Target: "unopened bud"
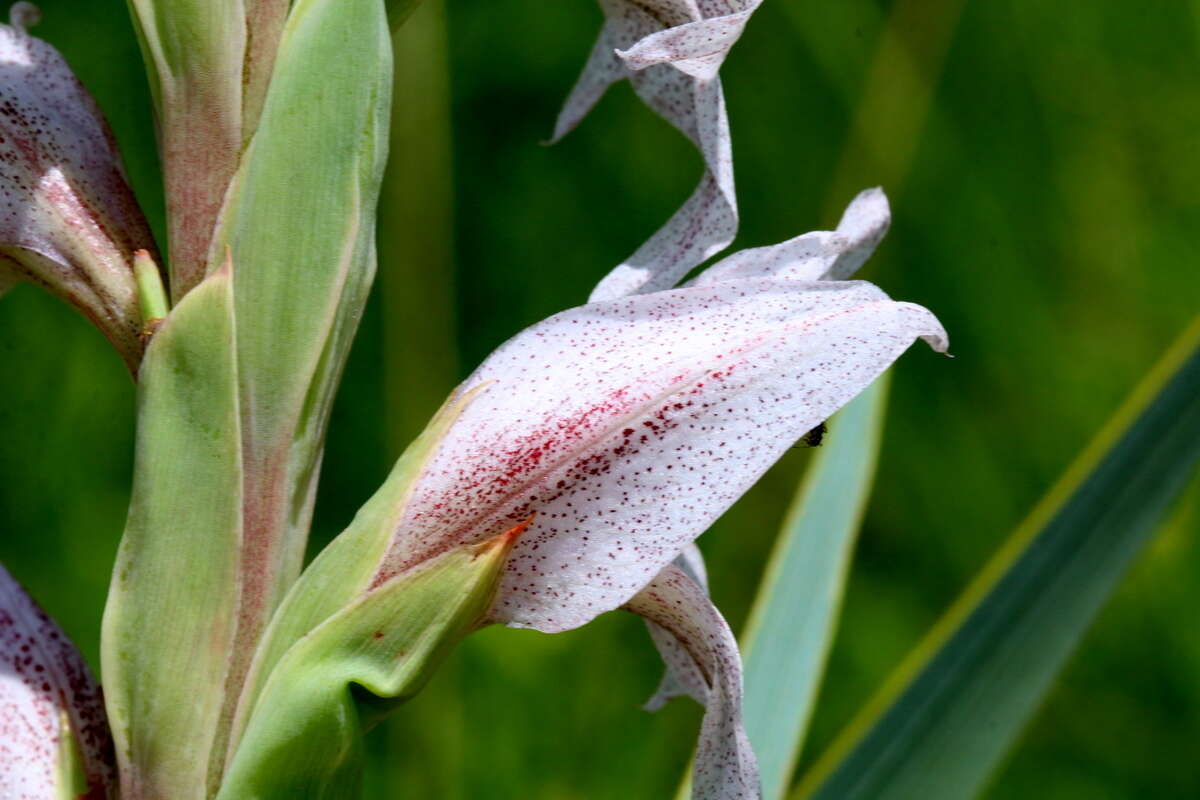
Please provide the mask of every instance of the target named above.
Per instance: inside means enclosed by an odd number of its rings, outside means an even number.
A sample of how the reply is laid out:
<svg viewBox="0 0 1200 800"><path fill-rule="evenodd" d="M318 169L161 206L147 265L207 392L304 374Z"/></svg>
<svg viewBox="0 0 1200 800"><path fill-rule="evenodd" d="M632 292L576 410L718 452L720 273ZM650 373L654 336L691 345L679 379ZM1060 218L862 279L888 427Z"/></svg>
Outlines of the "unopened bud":
<svg viewBox="0 0 1200 800"><path fill-rule="evenodd" d="M43 286L79 308L113 343L132 370L139 362L143 348L140 337L142 326L133 262L137 249L154 250L151 234L126 179L112 134L98 108L56 49L25 31L41 15L33 5L20 1L10 11L10 25L0 25L0 286L17 276Z"/></svg>

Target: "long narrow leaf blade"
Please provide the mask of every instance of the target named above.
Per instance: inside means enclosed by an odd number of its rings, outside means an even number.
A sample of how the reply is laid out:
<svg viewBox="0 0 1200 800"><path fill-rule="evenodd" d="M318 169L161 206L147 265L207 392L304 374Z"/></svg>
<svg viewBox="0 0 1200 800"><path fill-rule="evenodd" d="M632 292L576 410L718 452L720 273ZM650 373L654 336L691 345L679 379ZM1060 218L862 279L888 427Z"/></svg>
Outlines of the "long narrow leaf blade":
<svg viewBox="0 0 1200 800"><path fill-rule="evenodd" d="M1026 723L1083 632L1193 475L1200 457L1200 317L1133 396L881 692L799 786L793 797L832 800L910 798L958 800L975 796Z"/></svg>
<svg viewBox="0 0 1200 800"><path fill-rule="evenodd" d="M748 735L758 758L765 800L784 797L789 785L834 634L850 560L875 471L887 394L886 374L833 418L827 443L817 453L795 501L786 518L744 634L745 685L744 718Z"/></svg>

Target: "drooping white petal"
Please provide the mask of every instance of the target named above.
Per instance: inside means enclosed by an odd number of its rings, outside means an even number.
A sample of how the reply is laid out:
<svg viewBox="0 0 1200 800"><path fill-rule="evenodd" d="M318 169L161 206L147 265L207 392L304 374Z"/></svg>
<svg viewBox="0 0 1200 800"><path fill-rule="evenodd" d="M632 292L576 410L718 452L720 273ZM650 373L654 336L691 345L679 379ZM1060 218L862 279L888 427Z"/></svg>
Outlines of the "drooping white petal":
<svg viewBox="0 0 1200 800"><path fill-rule="evenodd" d="M9 800L52 800L65 796L63 758L76 750L88 785L85 798L104 799L113 781L113 759L112 744L99 689L78 652L52 620L33 601L0 565L0 796Z"/></svg>
<svg viewBox="0 0 1200 800"><path fill-rule="evenodd" d="M613 299L636 293L654 292L672 287L694 267L729 246L737 232L738 218L728 120L719 79L704 83L695 83L666 66L655 66L630 79L640 96L650 105L672 121L700 146L707 169L698 186L671 218L632 254L599 282L589 297L590 302Z"/></svg>
<svg viewBox="0 0 1200 800"><path fill-rule="evenodd" d="M703 156L706 171L698 187L668 222L596 287L590 299L595 301L670 288L693 267L729 245L736 233L738 221L728 121L717 71L759 0L716 2L712 0L600 0L607 19L587 63L556 122L554 139L560 138L581 120L612 83L627 77L644 102L693 141Z"/></svg>
<svg viewBox="0 0 1200 800"><path fill-rule="evenodd" d="M886 233L890 224L890 210L886 196L880 188L864 190L855 197L844 213L836 231L818 231L805 234L775 245L739 251L709 267L693 281L693 285L709 285L722 281L766 277L805 281L844 280L857 271L873 252Z"/></svg>
<svg viewBox="0 0 1200 800"><path fill-rule="evenodd" d="M699 80L711 80L715 78L729 50L738 39L751 15L762 0L740 3L744 10L679 25L646 36L619 55L630 69L639 70L655 64L670 63L677 69Z"/></svg>
<svg viewBox="0 0 1200 800"><path fill-rule="evenodd" d="M95 102L77 80L60 54L51 45L26 33L24 26L37 20L29 3L14 4L9 25L0 25L0 250L23 274L77 306L105 333L132 366L141 352L140 323L132 265L133 253L139 249L154 249L149 230L123 174L114 140Z"/></svg>
<svg viewBox="0 0 1200 800"><path fill-rule="evenodd" d="M695 662L691 658L675 661L666 661L666 668L663 676L653 695L644 706L649 711L656 711L671 699L678 696L687 695L698 698L696 687L700 686L697 676ZM707 570L701 551L694 543L689 543L673 561L673 566L681 571L707 594L708 590ZM675 640L661 628L651 622L647 621L649 633L661 652L668 652L663 648ZM669 640L665 643L659 640L665 636Z"/></svg>
<svg viewBox="0 0 1200 800"><path fill-rule="evenodd" d="M626 605L628 609L645 617L662 657L677 675L684 676L688 693L704 705L705 711L695 757L692 797L696 800L753 800L761 796L756 761L742 724L742 678L741 661L732 632L703 589L677 567L670 565L661 572Z"/></svg>
<svg viewBox="0 0 1200 800"><path fill-rule="evenodd" d="M611 28L606 24L601 30L580 75L565 101L556 120L550 143L556 142L576 127L595 105L611 85L627 76L627 70L616 52L618 46Z"/></svg>
<svg viewBox="0 0 1200 800"><path fill-rule="evenodd" d="M747 489L794 441L858 393L919 336L943 350L946 338L936 319L920 306L890 301L882 291L867 283L754 280L633 296L571 309L530 328L498 349L459 390L482 389L453 425L420 477L378 577L382 580L451 546L481 540L537 515L515 547L492 614L497 621L552 632L572 628L626 602Z"/></svg>

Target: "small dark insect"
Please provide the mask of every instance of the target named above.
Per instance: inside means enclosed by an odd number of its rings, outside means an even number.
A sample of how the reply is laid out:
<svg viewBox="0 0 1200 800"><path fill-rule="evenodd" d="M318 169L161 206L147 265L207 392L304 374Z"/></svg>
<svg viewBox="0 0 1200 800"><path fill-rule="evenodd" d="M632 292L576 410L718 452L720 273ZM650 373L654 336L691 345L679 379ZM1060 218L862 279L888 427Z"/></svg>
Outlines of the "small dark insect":
<svg viewBox="0 0 1200 800"><path fill-rule="evenodd" d="M823 422L818 425L809 431L800 439L800 443L796 447L817 447L821 446L828 429L826 423Z"/></svg>

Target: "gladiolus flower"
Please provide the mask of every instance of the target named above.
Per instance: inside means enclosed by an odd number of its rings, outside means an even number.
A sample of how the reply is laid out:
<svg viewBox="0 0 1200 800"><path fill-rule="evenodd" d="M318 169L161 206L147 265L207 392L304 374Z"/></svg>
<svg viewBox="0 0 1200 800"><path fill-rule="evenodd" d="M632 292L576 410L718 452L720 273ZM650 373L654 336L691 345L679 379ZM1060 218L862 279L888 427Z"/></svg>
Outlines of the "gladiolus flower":
<svg viewBox="0 0 1200 800"><path fill-rule="evenodd" d="M42 285L80 309L112 342L132 370L140 359L142 322L133 265L136 250L154 250L151 234L127 182L113 137L98 107L55 48L27 33L26 28L38 20L38 11L30 3L19 2L12 7L9 25L0 25L0 290L21 278Z"/></svg>
<svg viewBox="0 0 1200 800"><path fill-rule="evenodd" d="M871 283L839 280L863 262L888 226L888 208L882 192L873 189L855 198L837 231L812 233L772 247L743 251L719 262L683 288L597 301L556 315L517 335L491 355L455 394L462 408L409 489L404 511L372 584L376 586L451 549L482 541L529 521L508 559L490 614L490 620L550 633L578 627L601 613L624 606L648 618L679 687L708 706L695 767L697 798L757 797L757 772L740 722L741 670L734 637L698 582L671 562L797 440L860 392L919 337L943 353L948 339L934 315L920 306L891 300Z"/></svg>
<svg viewBox="0 0 1200 800"><path fill-rule="evenodd" d="M71 795L97 800L107 797L114 778L112 745L99 689L75 647L48 616L29 597L4 568L0 566L0 797L12 800L50 800Z"/></svg>

